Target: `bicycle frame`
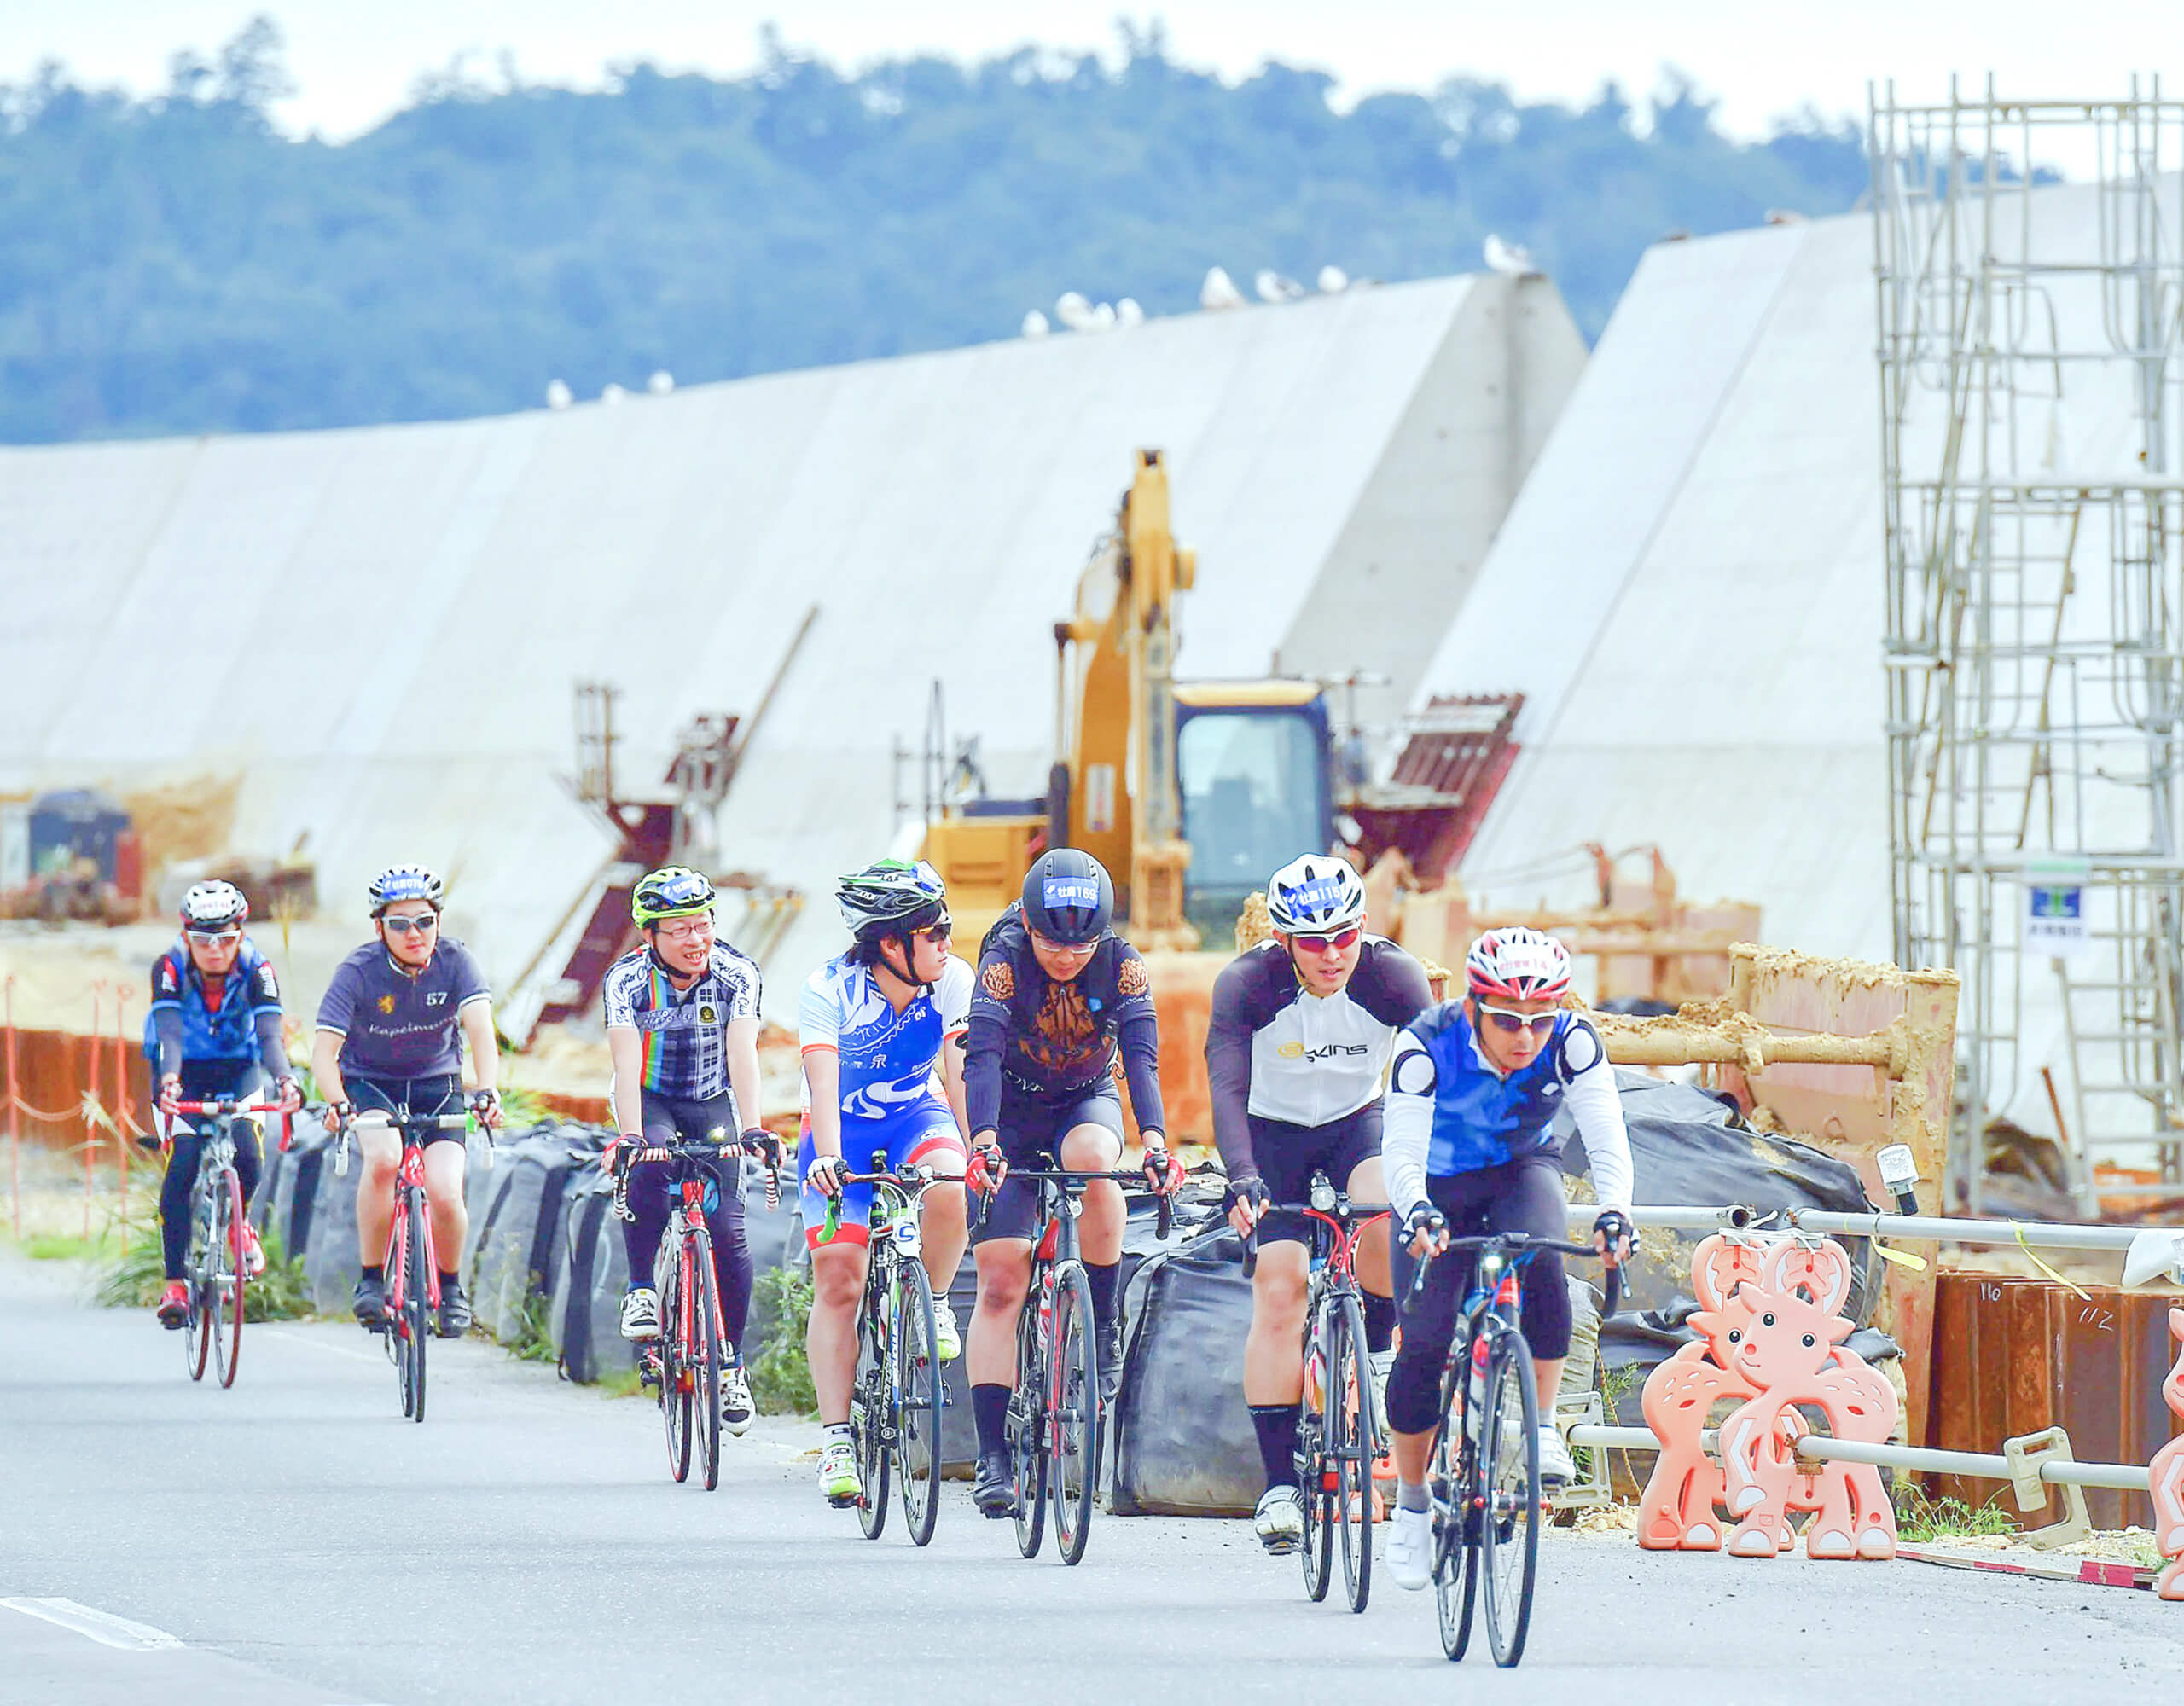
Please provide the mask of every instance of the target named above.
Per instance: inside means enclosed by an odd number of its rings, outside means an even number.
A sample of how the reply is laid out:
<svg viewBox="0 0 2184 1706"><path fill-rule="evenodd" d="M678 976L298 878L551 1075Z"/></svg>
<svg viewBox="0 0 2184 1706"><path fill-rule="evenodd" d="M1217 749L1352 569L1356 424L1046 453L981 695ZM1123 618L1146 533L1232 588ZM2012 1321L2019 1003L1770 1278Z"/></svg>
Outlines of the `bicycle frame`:
<svg viewBox="0 0 2184 1706"><path fill-rule="evenodd" d="M184 1359L194 1380L202 1377L208 1351L217 1352L221 1387L232 1387L238 1367L247 1272L245 1251L245 1227L248 1207L241 1192L235 1125L237 1120L282 1111L276 1105L221 1099L177 1101L171 1111L177 1118L205 1118L212 1122L210 1129L196 1131L201 1145L189 1202L189 1309ZM224 1312L229 1317L224 1329L218 1317Z"/></svg>

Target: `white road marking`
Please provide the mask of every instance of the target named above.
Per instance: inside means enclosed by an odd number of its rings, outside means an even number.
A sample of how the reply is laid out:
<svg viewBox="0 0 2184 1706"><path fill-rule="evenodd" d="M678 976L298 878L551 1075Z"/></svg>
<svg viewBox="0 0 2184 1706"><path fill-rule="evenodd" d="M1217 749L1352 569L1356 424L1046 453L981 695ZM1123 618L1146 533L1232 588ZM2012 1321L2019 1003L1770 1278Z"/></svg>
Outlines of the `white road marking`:
<svg viewBox="0 0 2184 1706"><path fill-rule="evenodd" d="M142 1651L182 1648L186 1644L164 1631L90 1608L63 1597L0 1599L0 1605L67 1629L110 1647L128 1651Z"/></svg>
<svg viewBox="0 0 2184 1706"><path fill-rule="evenodd" d="M383 1363L387 1361L384 1349L365 1352L351 1347L331 1343L321 1338L299 1332L287 1332L270 1326L261 1326L257 1331L264 1336L344 1356L374 1363Z"/></svg>

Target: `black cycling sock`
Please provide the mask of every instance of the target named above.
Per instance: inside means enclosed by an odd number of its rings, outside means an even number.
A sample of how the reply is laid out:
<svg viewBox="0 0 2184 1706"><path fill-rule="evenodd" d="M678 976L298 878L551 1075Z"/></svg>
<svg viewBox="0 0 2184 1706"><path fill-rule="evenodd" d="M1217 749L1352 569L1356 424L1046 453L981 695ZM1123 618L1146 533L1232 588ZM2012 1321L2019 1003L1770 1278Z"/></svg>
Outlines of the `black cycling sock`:
<svg viewBox="0 0 2184 1706"><path fill-rule="evenodd" d="M1393 1297L1382 1297L1367 1290L1363 1294L1362 1308L1367 1350L1374 1354L1385 1352L1391 1348L1397 1323L1397 1309Z"/></svg>
<svg viewBox="0 0 2184 1706"><path fill-rule="evenodd" d="M1013 1389L998 1384L979 1384L972 1385L970 1394L980 1458L1000 1454L1005 1450L1006 1415Z"/></svg>
<svg viewBox="0 0 2184 1706"><path fill-rule="evenodd" d="M1083 1265L1089 1284L1095 1324L1101 1330L1103 1337L1111 1332L1118 1318L1119 1263L1099 1264L1086 1262Z"/></svg>
<svg viewBox="0 0 2184 1706"><path fill-rule="evenodd" d="M360 1276L361 1280L384 1284L384 1266L378 1264L365 1264L361 1267Z"/></svg>
<svg viewBox="0 0 2184 1706"><path fill-rule="evenodd" d="M1296 1404L1249 1406L1267 1488L1298 1485L1294 1458L1298 1418Z"/></svg>

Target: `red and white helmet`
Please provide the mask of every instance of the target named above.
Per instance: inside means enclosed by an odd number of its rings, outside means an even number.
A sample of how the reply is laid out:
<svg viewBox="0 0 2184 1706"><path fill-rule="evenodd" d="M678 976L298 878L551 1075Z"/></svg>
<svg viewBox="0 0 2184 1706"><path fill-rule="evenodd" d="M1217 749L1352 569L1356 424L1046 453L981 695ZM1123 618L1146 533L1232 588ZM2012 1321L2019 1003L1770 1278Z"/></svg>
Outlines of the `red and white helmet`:
<svg viewBox="0 0 2184 1706"><path fill-rule="evenodd" d="M1507 999L1559 999L1568 992L1572 972L1567 949L1553 936L1523 926L1490 931L1473 942L1466 960L1467 987L1472 995Z"/></svg>

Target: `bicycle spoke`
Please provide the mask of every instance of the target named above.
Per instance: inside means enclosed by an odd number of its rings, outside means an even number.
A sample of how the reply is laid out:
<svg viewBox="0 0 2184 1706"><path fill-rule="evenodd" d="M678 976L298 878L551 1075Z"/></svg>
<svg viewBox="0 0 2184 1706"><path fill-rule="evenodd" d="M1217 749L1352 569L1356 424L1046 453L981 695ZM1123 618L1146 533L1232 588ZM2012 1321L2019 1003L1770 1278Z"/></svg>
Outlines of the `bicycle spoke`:
<svg viewBox="0 0 2184 1706"><path fill-rule="evenodd" d="M892 1305L889 1279L892 1254L875 1241L871 1250L859 1326L858 1355L852 1401L851 1433L860 1486L858 1509L861 1530L868 1539L877 1539L884 1530L890 1489L890 1441L893 1429L890 1319Z"/></svg>
<svg viewBox="0 0 2184 1706"><path fill-rule="evenodd" d="M1081 1266L1073 1262L1064 1264L1058 1276L1054 1308L1050 1372L1054 1384L1048 1396L1052 1417L1050 1487L1054 1500L1057 1546L1066 1563L1075 1564L1083 1555L1092 1517L1101 1397L1094 1349L1095 1333L1089 1287Z"/></svg>
<svg viewBox="0 0 2184 1706"><path fill-rule="evenodd" d="M661 1367L660 1400L665 1419L671 1476L677 1483L687 1480L691 1463L693 1428L689 1372L684 1361L679 1324L683 1291L678 1279L679 1259L664 1243L654 1268L659 1289L659 1337L655 1339Z"/></svg>
<svg viewBox="0 0 2184 1706"><path fill-rule="evenodd" d="M1304 1533L1299 1550L1308 1598L1316 1603L1323 1600L1330 1582L1334 1545L1333 1519L1335 1500L1333 1464L1327 1454L1327 1426L1330 1318L1322 1297L1314 1297L1306 1318L1309 1324L1304 1390L1300 1401L1296 1458L1304 1516Z"/></svg>
<svg viewBox="0 0 2184 1706"><path fill-rule="evenodd" d="M904 1520L913 1543L922 1546L930 1541L937 1522L941 1426L940 1366L937 1350L931 1285L921 1261L914 1256L897 1259L895 1290L900 1327L893 1366L893 1385L897 1419L893 1459L901 1488Z"/></svg>
<svg viewBox="0 0 2184 1706"><path fill-rule="evenodd" d="M1473 1531L1470 1521L1474 1473L1472 1454L1461 1432L1461 1418L1456 1408L1459 1377L1444 1378L1439 1429L1429 1471L1429 1486L1433 1513L1433 1580L1439 1628L1445 1655L1451 1662L1461 1659L1468 1647L1477 1599L1477 1551L1471 1542ZM1460 1371L1466 1364L1461 1357L1456 1366Z"/></svg>
<svg viewBox="0 0 2184 1706"><path fill-rule="evenodd" d="M682 1311L688 1360L693 1373L690 1397L696 1449L705 1489L713 1491L718 1485L722 1428L721 1383L724 1357L716 1277L709 1235L702 1222L692 1227L682 1247L685 1291Z"/></svg>
<svg viewBox="0 0 2184 1706"><path fill-rule="evenodd" d="M1354 1294L1341 1297L1329 1341L1331 1351L1327 1421L1334 1467L1339 1488L1333 1517L1338 1523L1347 1599L1353 1612L1362 1612L1369 1599L1372 1557L1374 1426L1372 1395L1362 1308Z"/></svg>
<svg viewBox="0 0 2184 1706"><path fill-rule="evenodd" d="M1532 1599L1541 1515L1536 1391L1531 1356L1520 1332L1507 1327L1496 1334L1487 1376L1482 1465L1487 1505L1480 1517L1484 1585L1490 1639L1497 1664L1510 1668L1519 1662L1525 1647Z"/></svg>

